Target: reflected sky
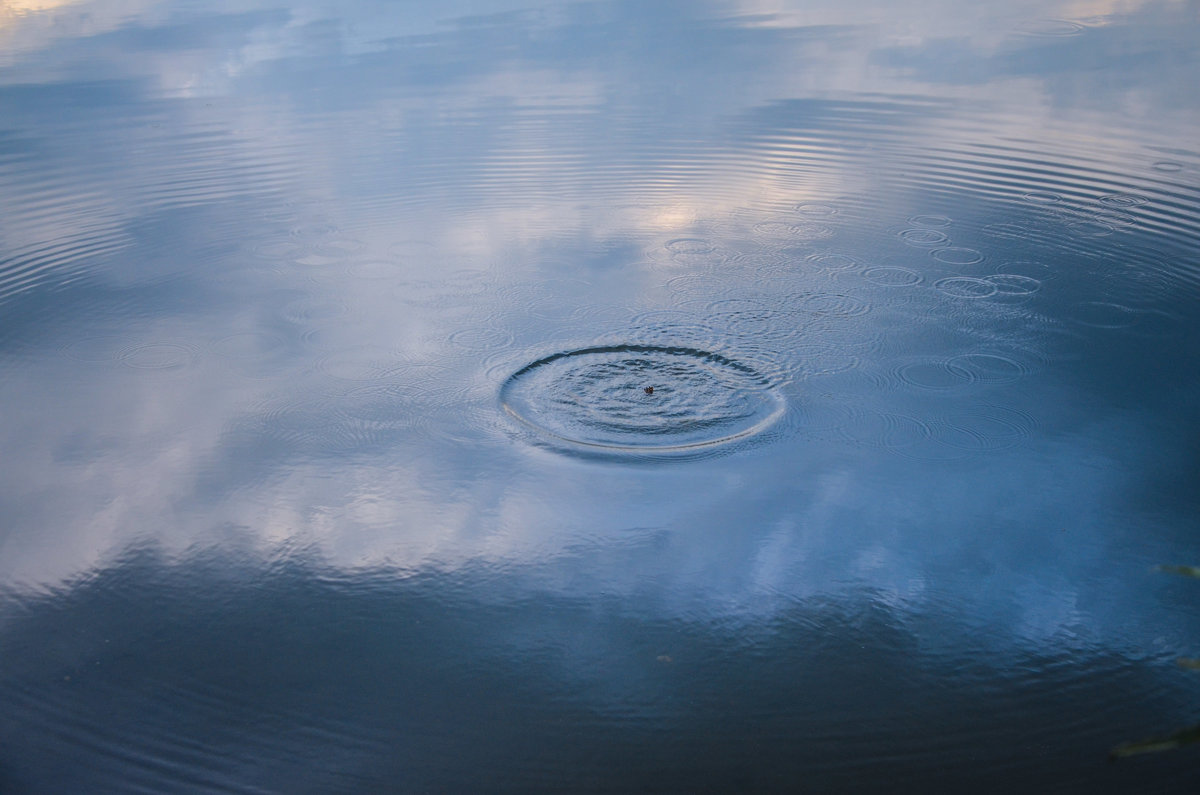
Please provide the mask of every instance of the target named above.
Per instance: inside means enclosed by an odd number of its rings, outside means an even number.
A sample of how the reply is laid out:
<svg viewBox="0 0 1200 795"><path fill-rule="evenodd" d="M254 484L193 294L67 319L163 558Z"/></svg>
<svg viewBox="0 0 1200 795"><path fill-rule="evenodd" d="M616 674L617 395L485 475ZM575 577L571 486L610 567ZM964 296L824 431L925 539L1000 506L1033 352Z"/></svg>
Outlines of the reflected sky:
<svg viewBox="0 0 1200 795"><path fill-rule="evenodd" d="M38 709L42 675L116 652L39 642L106 615L131 668L102 684L127 710L132 746L170 700L127 701L136 677L224 683L209 705L242 699L256 679L216 661L226 641L145 622L236 627L265 636L258 669L316 684L352 674L352 658L317 651L311 671L282 658L332 642L412 668L428 692L467 688L447 725L516 708L536 737L550 724L627 708L669 761L703 753L705 731L726 739L714 709L670 710L655 677L680 658L669 636L708 662L679 678L720 700L744 685L719 648L764 648L837 693L855 644L904 669L904 688L949 681L920 720L935 749L954 732L933 728L961 697L994 707L1005 699L962 672L982 664L1020 695L999 734L1127 686L1101 707L1133 716L1087 734L1100 747L1189 717L1175 702L1197 689L1172 663L1200 638L1195 591L1151 568L1195 558L1196 380L1200 165L1195 2L1018 3L968 10L955 3L575 3L315 4L38 2L0 7L0 446L0 639L4 689L50 734L62 715ZM564 351L694 350L762 376L787 409L759 433L678 461L647 455L595 457L548 442L538 421L514 423L501 407L501 387L520 369ZM863 703L801 708L794 692L769 720L766 693L796 669L767 664L752 719L784 736L844 743L872 709ZM303 713L343 726L348 767L378 756L388 720L409 707L389 702L357 728L336 703L370 703L371 677ZM400 608L420 613L438 654L484 657L438 679L431 651L379 642L369 618ZM544 378L529 405L620 412L655 404L598 401L569 371L562 386ZM299 736L260 751L274 762L205 786L272 786L290 753L321 742ZM438 763L474 741L449 729L409 755L433 754L413 783L438 782ZM534 781L513 746L484 743L478 769L504 768L518 790ZM923 766L932 752L866 734L863 753ZM488 699L532 659L521 708ZM678 748L662 738L681 720L706 727ZM796 780L780 749L765 790ZM598 735L617 759L625 724L604 724ZM283 617L326 610L307 638ZM713 407L660 386L693 419ZM1032 684L1042 674L1076 695L1050 698ZM435 724L433 700L411 713L416 732ZM1063 771L1088 780L1077 745ZM218 746L239 735L209 714ZM702 389L745 389L717 373ZM1083 670L1059 670L1060 655L1078 655ZM1045 731L1078 730L1070 716Z"/></svg>

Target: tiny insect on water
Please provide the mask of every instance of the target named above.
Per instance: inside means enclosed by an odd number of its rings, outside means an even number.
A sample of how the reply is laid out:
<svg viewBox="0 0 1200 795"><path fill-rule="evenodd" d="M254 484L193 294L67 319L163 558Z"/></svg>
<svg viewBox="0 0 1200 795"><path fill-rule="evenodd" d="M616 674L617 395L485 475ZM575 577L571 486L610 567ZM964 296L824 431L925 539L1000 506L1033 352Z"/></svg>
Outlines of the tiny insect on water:
<svg viewBox="0 0 1200 795"><path fill-rule="evenodd" d="M654 387L652 386L648 386L644 388L644 390L645 394L650 395L654 393Z"/></svg>

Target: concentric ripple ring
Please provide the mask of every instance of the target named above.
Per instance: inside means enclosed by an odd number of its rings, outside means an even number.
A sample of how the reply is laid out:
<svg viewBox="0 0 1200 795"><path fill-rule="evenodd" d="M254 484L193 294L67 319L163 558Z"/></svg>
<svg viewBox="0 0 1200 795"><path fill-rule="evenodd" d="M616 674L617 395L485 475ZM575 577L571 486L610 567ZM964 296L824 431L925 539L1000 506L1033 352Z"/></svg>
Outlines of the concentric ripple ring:
<svg viewBox="0 0 1200 795"><path fill-rule="evenodd" d="M500 388L500 401L505 412L555 445L570 450L614 455L629 454L688 456L755 435L770 427L784 412L785 402L769 378L753 367L726 355L696 348L629 344L583 348L556 353L527 364L511 375Z"/></svg>

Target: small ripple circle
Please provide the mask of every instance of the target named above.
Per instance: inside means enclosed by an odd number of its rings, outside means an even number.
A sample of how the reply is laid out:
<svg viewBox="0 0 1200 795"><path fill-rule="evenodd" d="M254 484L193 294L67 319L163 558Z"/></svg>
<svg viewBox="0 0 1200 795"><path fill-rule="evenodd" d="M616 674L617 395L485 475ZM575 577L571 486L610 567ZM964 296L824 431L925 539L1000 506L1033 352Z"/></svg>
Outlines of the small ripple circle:
<svg viewBox="0 0 1200 795"><path fill-rule="evenodd" d="M975 264L984 260L984 255L976 249L965 247L947 247L938 249L932 252L933 258L943 263L959 265L966 265Z"/></svg>
<svg viewBox="0 0 1200 795"><path fill-rule="evenodd" d="M898 235L904 242L910 245L920 247L937 247L949 242L949 238L945 233L932 228L922 227L915 227L900 231Z"/></svg>
<svg viewBox="0 0 1200 795"><path fill-rule="evenodd" d="M915 271L897 266L878 266L863 271L863 277L872 283L887 287L897 287L912 286L918 284L922 281L922 276Z"/></svg>

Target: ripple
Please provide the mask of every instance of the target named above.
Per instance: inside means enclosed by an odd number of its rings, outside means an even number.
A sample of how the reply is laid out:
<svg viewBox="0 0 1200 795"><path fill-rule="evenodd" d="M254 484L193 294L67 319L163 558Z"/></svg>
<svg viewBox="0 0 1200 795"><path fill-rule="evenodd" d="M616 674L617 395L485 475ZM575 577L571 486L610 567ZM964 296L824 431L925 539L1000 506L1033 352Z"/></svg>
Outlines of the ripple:
<svg viewBox="0 0 1200 795"><path fill-rule="evenodd" d="M810 255L805 260L815 267L829 271L844 271L859 268L862 264L860 260L850 255L834 252L823 252Z"/></svg>
<svg viewBox="0 0 1200 795"><path fill-rule="evenodd" d="M887 287L900 287L913 286L922 282L923 278L919 273L907 268L896 266L877 266L865 270L862 275L867 280L876 285Z"/></svg>
<svg viewBox="0 0 1200 795"><path fill-rule="evenodd" d="M1152 166L1157 171L1168 173L1174 173L1182 171L1184 167L1183 164L1175 161L1165 160L1161 160L1153 163Z"/></svg>
<svg viewBox="0 0 1200 795"><path fill-rule="evenodd" d="M852 428L860 415L859 411L830 394L821 394L803 401L797 411L798 416L797 421L798 433L802 438L833 439L844 441L846 437L845 429Z"/></svg>
<svg viewBox="0 0 1200 795"><path fill-rule="evenodd" d="M245 414L233 420L223 434L229 439L244 442L251 441L258 445L269 440L273 448L294 452L306 448L320 447L319 441L325 437L331 424L327 421L329 413L327 406L306 396L295 399L286 396L281 400L272 398L258 402L250 406Z"/></svg>
<svg viewBox="0 0 1200 795"><path fill-rule="evenodd" d="M359 432L368 436L382 437L393 432L409 430L425 423L425 412L413 409L411 396L392 384L374 384L356 387L339 395L332 403L333 412L340 419L359 428Z"/></svg>
<svg viewBox="0 0 1200 795"><path fill-rule="evenodd" d="M639 341L661 347L685 347L706 349L712 347L719 347L727 336L711 325L696 319L694 315L687 313L690 319L680 321L644 322L635 324L631 327L635 336ZM604 342L610 342L615 345L629 337L624 335L605 338Z"/></svg>
<svg viewBox="0 0 1200 795"><path fill-rule="evenodd" d="M1097 301L1088 301L1075 304L1070 311L1070 318L1075 322L1082 325L1095 328L1115 329L1130 328L1138 322L1138 312L1134 309L1121 304Z"/></svg>
<svg viewBox="0 0 1200 795"><path fill-rule="evenodd" d="M971 452L993 451L1015 447L1028 439L1032 433L1032 419L1023 412L998 406L984 406L958 410L939 417L935 424L935 437L948 446Z"/></svg>
<svg viewBox="0 0 1200 795"><path fill-rule="evenodd" d="M382 347L371 345L364 345L333 352L320 358L315 366L318 371L333 378L348 381L370 381L380 378L405 362L398 359L396 352Z"/></svg>
<svg viewBox="0 0 1200 795"><path fill-rule="evenodd" d="M773 424L783 412L786 404L765 376L752 366L719 353L688 347L665 347L637 344L585 348L557 353L527 364L509 377L500 389L501 404L506 413L556 446L571 452L616 455L689 456L759 434Z"/></svg>
<svg viewBox="0 0 1200 795"><path fill-rule="evenodd" d="M803 348L796 352L800 359L796 375L799 379L838 375L858 370L863 366L860 358L846 351L833 347L816 349L812 348Z"/></svg>
<svg viewBox="0 0 1200 795"><path fill-rule="evenodd" d="M680 238L667 242L664 246L667 250L673 254L707 254L715 251L717 247L714 243L702 238Z"/></svg>
<svg viewBox="0 0 1200 795"><path fill-rule="evenodd" d="M803 202L796 205L795 209L798 213L809 216L813 216L826 217L835 215L839 212L835 206L817 202Z"/></svg>
<svg viewBox="0 0 1200 795"><path fill-rule="evenodd" d="M986 277L985 281L995 285L997 293L1003 295L1029 295L1041 289L1041 283L1038 279L1017 274L1001 273Z"/></svg>
<svg viewBox="0 0 1200 795"><path fill-rule="evenodd" d="M632 324L640 328L649 328L667 325L685 325L698 322L697 313L675 309L655 309L637 313L631 319Z"/></svg>
<svg viewBox="0 0 1200 795"><path fill-rule="evenodd" d="M1071 223L1066 226L1068 232L1077 237L1093 238L1107 236L1113 234L1115 231L1114 227L1110 224L1094 220L1083 220Z"/></svg>
<svg viewBox="0 0 1200 795"><path fill-rule="evenodd" d="M985 279L969 277L949 277L941 279L934 283L935 288L948 295L958 298L984 298L995 294L999 291L997 285Z"/></svg>
<svg viewBox="0 0 1200 795"><path fill-rule="evenodd" d="M867 409L854 414L853 421L844 425L839 429L844 437L853 443L885 450L896 450L916 445L929 438L931 434L930 426L924 421L917 417L905 414L878 411Z"/></svg>
<svg viewBox="0 0 1200 795"><path fill-rule="evenodd" d="M909 219L909 223L916 227L935 228L944 228L949 227L952 223L952 219L946 216L931 214L923 214L914 216Z"/></svg>
<svg viewBox="0 0 1200 795"><path fill-rule="evenodd" d="M686 274L667 280L666 285L667 289L674 293L686 295L700 294L705 295L720 294L728 291L729 287L728 280L714 275L698 274Z"/></svg>
<svg viewBox="0 0 1200 795"><path fill-rule="evenodd" d="M804 309L820 315L842 317L851 317L865 314L871 310L871 305L851 295L835 293L814 293L802 296L802 301Z"/></svg>
<svg viewBox="0 0 1200 795"><path fill-rule="evenodd" d="M726 330L730 334L757 340L777 342L796 338L804 332L804 324L796 321L793 315L766 308L756 308L714 313L708 317L708 321L718 329Z"/></svg>
<svg viewBox="0 0 1200 795"><path fill-rule="evenodd" d="M402 267L399 262L393 260L371 259L351 264L346 270L347 274L356 279L364 280L397 281L401 278Z"/></svg>
<svg viewBox="0 0 1200 795"><path fill-rule="evenodd" d="M1098 198L1097 202L1114 207L1123 208L1138 206L1145 204L1150 201L1147 197L1135 194L1109 194Z"/></svg>
<svg viewBox="0 0 1200 795"><path fill-rule="evenodd" d="M1130 213L1116 209L1097 208L1091 211L1087 214L1089 220L1112 227L1115 229L1136 226L1138 222L1137 218Z"/></svg>
<svg viewBox="0 0 1200 795"><path fill-rule="evenodd" d="M1032 261L1009 261L998 266L996 275L1016 275L1032 279L1041 283L1052 278L1055 274L1051 267L1042 262Z"/></svg>
<svg viewBox="0 0 1200 795"><path fill-rule="evenodd" d="M304 240L319 240L333 236L340 231L338 226L331 222L320 220L313 220L292 228L289 232L293 237Z"/></svg>
<svg viewBox="0 0 1200 795"><path fill-rule="evenodd" d="M1031 235L1031 229L1025 225L1014 223L1003 222L985 225L982 229L984 233L997 238L1013 240L1025 240Z"/></svg>
<svg viewBox="0 0 1200 795"><path fill-rule="evenodd" d="M313 251L324 256L335 257L344 257L359 253L367 247L363 241L351 238L334 238L315 245Z"/></svg>
<svg viewBox="0 0 1200 795"><path fill-rule="evenodd" d="M487 326L477 326L458 329L449 336L449 340L452 344L469 351L477 352L484 351L491 351L507 347L513 343L514 338L512 333L503 329Z"/></svg>
<svg viewBox="0 0 1200 795"><path fill-rule="evenodd" d="M1134 301L1148 302L1170 298L1172 286L1171 282L1161 269L1164 266L1153 266L1143 264L1138 267L1130 267L1107 275L1104 279L1105 286L1120 299L1124 301Z"/></svg>
<svg viewBox="0 0 1200 795"><path fill-rule="evenodd" d="M947 247L934 250L932 254L933 258L946 264L963 265L975 264L984 260L984 255L976 249L965 247Z"/></svg>
<svg viewBox="0 0 1200 795"><path fill-rule="evenodd" d="M715 249L704 253L681 252L670 254L669 260L672 264L694 268L711 268L722 265L728 261L729 253L721 249Z"/></svg>
<svg viewBox="0 0 1200 795"><path fill-rule="evenodd" d="M761 300L753 298L729 298L709 302L705 307L706 312L714 314L731 312L750 311L760 311L768 308L766 304Z"/></svg>
<svg viewBox="0 0 1200 795"><path fill-rule="evenodd" d="M222 337L214 341L211 346L212 352L219 357L236 360L251 361L271 357L285 349L285 341L280 337L270 334L259 332L241 332Z"/></svg>
<svg viewBox="0 0 1200 795"><path fill-rule="evenodd" d="M1026 21L1017 26L1017 32L1024 35L1039 37L1067 37L1079 35L1086 30L1085 26L1077 22L1060 19L1035 19Z"/></svg>
<svg viewBox="0 0 1200 795"><path fill-rule="evenodd" d="M905 229L899 232L898 236L908 245L919 247L937 247L949 242L949 237L943 232L934 229L917 227Z"/></svg>
<svg viewBox="0 0 1200 795"><path fill-rule="evenodd" d="M1029 191L1021 195L1021 199L1029 203L1042 205L1057 204L1062 202L1064 197L1060 194L1048 191Z"/></svg>
<svg viewBox="0 0 1200 795"><path fill-rule="evenodd" d="M923 360L905 364L895 369L894 374L897 380L906 385L923 389L936 390L950 389L966 385L976 380L976 376L970 370L956 364L951 360Z"/></svg>
<svg viewBox="0 0 1200 795"><path fill-rule="evenodd" d="M763 236L793 240L813 241L829 238L835 233L832 227L814 222L798 221L764 221L755 224L753 228L756 233Z"/></svg>
<svg viewBox="0 0 1200 795"><path fill-rule="evenodd" d="M351 312L348 305L340 300L323 298L315 296L306 296L292 301L284 306L282 312L283 318L291 322L304 325L342 318Z"/></svg>
<svg viewBox="0 0 1200 795"><path fill-rule="evenodd" d="M473 299L489 292L518 306L525 302L531 305L553 299L549 287L536 285L513 285L501 286L492 281L489 276L479 272L460 272L435 280L398 279L390 288L390 295L399 301L425 309L449 310L468 307Z"/></svg>
<svg viewBox="0 0 1200 795"><path fill-rule="evenodd" d="M970 353L953 357L947 361L947 366L953 370L966 372L975 380L993 383L1008 383L1028 374L1029 368L1017 360L999 354L987 353Z"/></svg>
<svg viewBox="0 0 1200 795"><path fill-rule="evenodd" d="M293 240L282 240L278 241L269 241L258 244L253 249L253 253L258 258L275 262L284 261L292 261L300 259L310 252L310 248L306 245Z"/></svg>
<svg viewBox="0 0 1200 795"><path fill-rule="evenodd" d="M132 346L122 351L119 358L124 365L138 369L161 370L182 368L191 364L197 355L195 349L187 345L168 342L157 342Z"/></svg>

